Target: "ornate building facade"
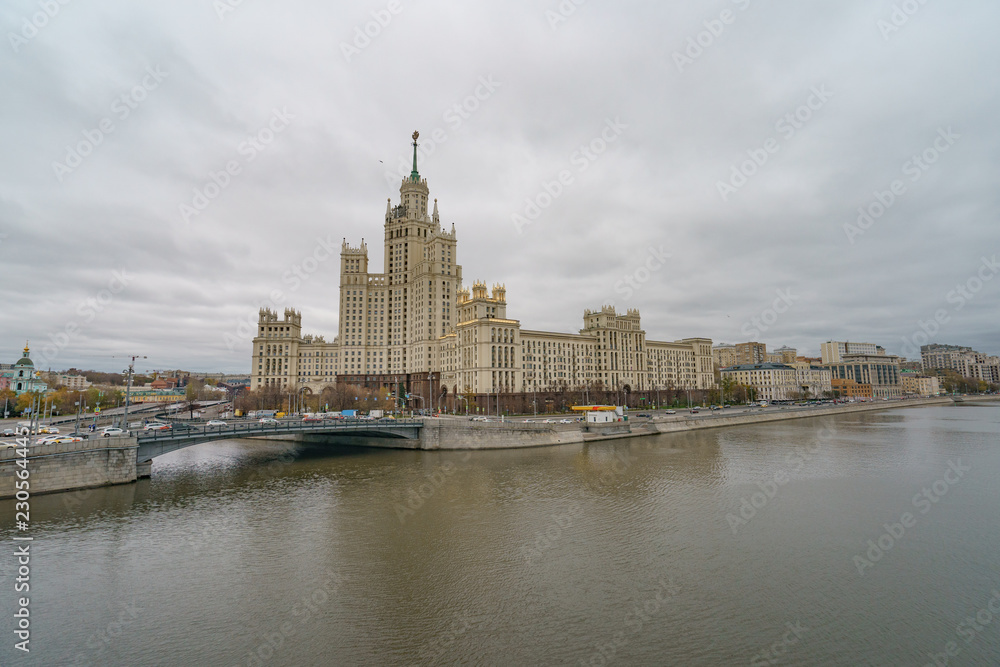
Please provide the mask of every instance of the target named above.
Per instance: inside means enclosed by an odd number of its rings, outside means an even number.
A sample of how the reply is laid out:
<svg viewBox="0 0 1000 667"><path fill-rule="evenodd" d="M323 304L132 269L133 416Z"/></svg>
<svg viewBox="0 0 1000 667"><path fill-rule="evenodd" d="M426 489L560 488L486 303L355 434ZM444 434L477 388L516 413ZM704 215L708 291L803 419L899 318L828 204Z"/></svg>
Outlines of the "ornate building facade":
<svg viewBox="0 0 1000 667"><path fill-rule="evenodd" d="M5 371L1 374L3 379L0 383L0 388L9 388L19 395L28 392L46 392L49 385L40 379L39 374L35 369L29 354L29 348L26 342L22 357L12 365L10 370Z"/></svg>
<svg viewBox="0 0 1000 667"><path fill-rule="evenodd" d="M357 247L342 243L338 334L331 343L320 336L302 335L301 313L287 308L281 316L269 309L260 309L257 335L253 341L251 390L271 386L287 391L303 389L315 393L335 382L406 391L429 403L446 394L488 394L596 388L627 392L663 389L710 389L714 384L711 341L700 337L671 342L647 341L637 309L620 314L610 307L584 312L584 326L577 334L523 330L519 320L508 317L505 286L475 281L470 288L463 286L454 224L448 231L442 227L436 199L431 207L427 182L417 173L417 132L413 135L414 157L412 173L401 182L399 204L387 203L383 226L383 273L369 271L368 247L363 240Z"/></svg>

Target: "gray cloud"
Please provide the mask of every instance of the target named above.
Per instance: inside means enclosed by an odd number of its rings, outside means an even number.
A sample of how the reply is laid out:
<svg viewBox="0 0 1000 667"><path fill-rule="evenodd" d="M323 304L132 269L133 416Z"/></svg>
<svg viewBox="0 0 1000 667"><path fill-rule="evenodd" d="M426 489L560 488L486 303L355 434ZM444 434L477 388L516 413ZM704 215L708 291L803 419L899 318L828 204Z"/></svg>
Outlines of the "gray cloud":
<svg viewBox="0 0 1000 667"><path fill-rule="evenodd" d="M728 343L746 339L742 328L786 288L798 297L793 306L756 339L816 354L824 339L872 340L894 351L940 308L951 317L936 339L1000 354L997 326L1000 280L989 281L958 309L952 291L975 276L983 258L998 254L998 89L992 69L1000 48L991 34L1000 9L985 1L925 4L886 38L878 25L892 15L894 2L666 4L586 2L552 27L559 3L400 3L401 9L348 62L343 49L386 3L371 2L346 8L302 0L275 6L244 2L220 18L212 3L185 1L160 6L117 2L68 3L29 39L12 41L39 5L18 0L0 9L4 54L0 61L0 136L6 160L0 161L0 359L13 360L27 337L39 348L74 323L80 330L50 364L117 370L112 354L144 353L150 368L246 370L250 339L230 349L227 339L277 289L302 313L308 331L332 336L336 329L338 259L331 259L294 291L286 274L324 239L368 241L373 270L381 270L381 218L413 129L420 129L426 153L419 166L439 204L443 224L456 226L465 278L507 283L510 314L531 329L577 330L585 307L638 307L651 339L705 336ZM574 179L519 235L510 219L565 169ZM897 179L906 190L852 242L844 230ZM671 259L627 298L617 286L643 264L651 247L665 247ZM770 141L778 148L724 201L717 186ZM62 180L53 168L106 120L114 126ZM583 170L577 150L597 138L610 118L628 126ZM943 127L960 136L915 178L904 165L931 147ZM196 215L181 213L234 160L240 169ZM246 142L265 129L277 110L291 118L259 151ZM100 311L89 305L123 269L131 279ZM832 94L795 126L786 121L822 86ZM474 110L453 108L474 93L483 77L498 83ZM708 45L680 71L673 54L687 50L691 39ZM166 74L134 99L151 69ZM430 151L429 139L438 127L446 137ZM711 23L728 9L731 23Z"/></svg>

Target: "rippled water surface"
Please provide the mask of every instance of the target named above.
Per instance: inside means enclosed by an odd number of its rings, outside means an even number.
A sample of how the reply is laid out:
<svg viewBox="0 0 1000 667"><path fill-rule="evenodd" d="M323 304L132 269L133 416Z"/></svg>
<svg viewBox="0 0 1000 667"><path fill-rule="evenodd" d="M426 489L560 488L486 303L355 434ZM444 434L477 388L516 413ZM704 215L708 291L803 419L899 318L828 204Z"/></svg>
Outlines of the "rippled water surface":
<svg viewBox="0 0 1000 667"><path fill-rule="evenodd" d="M201 445L155 459L153 479L130 485L32 498L31 654L13 650L13 501L0 501L1 665L338 665L471 664L498 665L718 665L723 664L924 665L951 647L950 665L1000 665L1000 605L1000 406L907 409L570 446L487 452L422 452L253 441L227 441Z"/></svg>

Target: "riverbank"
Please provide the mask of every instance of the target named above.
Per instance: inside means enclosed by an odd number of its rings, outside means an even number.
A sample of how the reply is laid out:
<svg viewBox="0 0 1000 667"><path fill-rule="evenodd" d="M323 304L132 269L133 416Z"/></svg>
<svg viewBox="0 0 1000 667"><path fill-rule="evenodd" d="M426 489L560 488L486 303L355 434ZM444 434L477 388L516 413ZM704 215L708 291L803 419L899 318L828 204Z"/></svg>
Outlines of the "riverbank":
<svg viewBox="0 0 1000 667"><path fill-rule="evenodd" d="M315 445L332 444L374 448L430 450L483 450L514 449L588 443L707 429L895 409L957 404L950 396L902 401L861 403L802 409L792 407L766 412L721 412L705 414L656 415L592 428L602 429L595 432L588 431L579 424L549 424L519 421L481 422L458 418L425 418L418 438L340 436L312 433L256 437L264 439L285 440ZM151 475L150 461L136 462L137 443L133 438L92 439L81 442L31 446L27 458L31 479L31 493L36 494L129 483ZM20 455L12 447L0 452L0 498L14 497ZM958 403L998 402L1000 396L966 398Z"/></svg>
<svg viewBox="0 0 1000 667"><path fill-rule="evenodd" d="M515 422L478 422L443 419L427 419L418 446L415 442L413 448L428 449L507 449L595 442L716 428L895 409L955 404L949 396L921 399L845 404L803 409L790 408L768 412L715 413L698 417L688 414L664 415L647 418L632 418L629 422L609 424L605 431L585 432L578 423L568 425ZM397 447L394 443L367 444L374 446Z"/></svg>

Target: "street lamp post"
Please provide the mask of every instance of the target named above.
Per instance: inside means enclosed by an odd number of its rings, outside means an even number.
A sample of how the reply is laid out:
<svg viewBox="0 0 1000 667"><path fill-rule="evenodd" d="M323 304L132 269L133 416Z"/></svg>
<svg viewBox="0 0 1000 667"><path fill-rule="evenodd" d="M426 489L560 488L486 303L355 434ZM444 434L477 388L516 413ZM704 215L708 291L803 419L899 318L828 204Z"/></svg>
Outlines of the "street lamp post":
<svg viewBox="0 0 1000 667"><path fill-rule="evenodd" d="M130 363L127 369L123 373L127 375L126 390L123 418L123 430L128 431L128 423L127 419L128 415L128 410L130 402L130 391L132 383L132 379L134 374L134 361L139 358L146 359L146 356L136 355L131 355L130 359Z"/></svg>

